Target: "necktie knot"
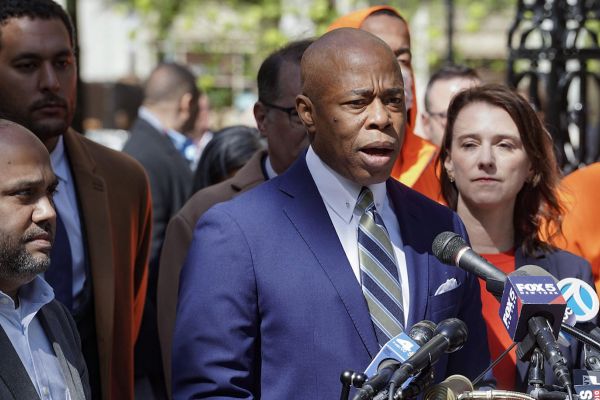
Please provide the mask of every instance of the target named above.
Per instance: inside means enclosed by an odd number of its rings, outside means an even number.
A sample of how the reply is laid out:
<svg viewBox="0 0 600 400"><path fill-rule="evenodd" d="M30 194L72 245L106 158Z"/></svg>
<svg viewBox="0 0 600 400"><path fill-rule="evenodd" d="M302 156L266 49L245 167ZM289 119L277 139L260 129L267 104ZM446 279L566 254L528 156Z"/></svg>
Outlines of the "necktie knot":
<svg viewBox="0 0 600 400"><path fill-rule="evenodd" d="M363 187L360 193L357 201L356 208L363 214L369 210L374 207L374 199L372 191L367 187Z"/></svg>

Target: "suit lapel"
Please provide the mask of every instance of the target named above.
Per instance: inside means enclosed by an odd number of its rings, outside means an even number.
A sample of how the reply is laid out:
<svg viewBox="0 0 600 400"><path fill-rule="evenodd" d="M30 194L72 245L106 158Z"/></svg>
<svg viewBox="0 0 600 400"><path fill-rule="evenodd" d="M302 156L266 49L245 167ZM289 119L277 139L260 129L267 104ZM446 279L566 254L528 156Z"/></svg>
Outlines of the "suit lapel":
<svg viewBox="0 0 600 400"><path fill-rule="evenodd" d="M282 177L280 189L292 198L283 210L314 255L340 297L350 317L370 356L374 357L379 350L379 346L375 335L370 316L361 288L357 281L336 233L321 197L308 170L303 156Z"/></svg>
<svg viewBox="0 0 600 400"><path fill-rule="evenodd" d="M20 358L16 352L10 340L1 326L0 329L0 359L0 379L11 393L15 399L39 399L39 396Z"/></svg>
<svg viewBox="0 0 600 400"><path fill-rule="evenodd" d="M388 195L399 223L404 252L406 260L407 270L409 282L409 288L410 305L407 328L424 319L429 291L429 253L417 251L414 244L422 243L428 239L419 237L420 231L418 228L422 223L412 211L414 208L410 203L411 199L406 194L407 188L395 182L388 180L387 185Z"/></svg>
<svg viewBox="0 0 600 400"><path fill-rule="evenodd" d="M113 249L110 242L111 232L108 196L103 178L96 173L96 166L93 158L77 133L70 129L64 136L65 146L74 180L79 203L80 218L82 222L85 247L89 262L92 277L94 302L99 354L112 354L115 288L114 284L115 278L113 260ZM100 367L101 375L107 379L110 373L110 357L100 357ZM93 242L93 246L88 245Z"/></svg>

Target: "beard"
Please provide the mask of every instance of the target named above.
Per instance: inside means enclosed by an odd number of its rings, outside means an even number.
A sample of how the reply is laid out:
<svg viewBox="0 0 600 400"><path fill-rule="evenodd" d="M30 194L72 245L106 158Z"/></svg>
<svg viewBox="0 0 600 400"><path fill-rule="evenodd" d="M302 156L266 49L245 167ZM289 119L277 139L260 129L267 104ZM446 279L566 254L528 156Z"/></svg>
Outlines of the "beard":
<svg viewBox="0 0 600 400"><path fill-rule="evenodd" d="M19 124L31 131L43 142L47 140L64 134L70 126L73 118L73 112L75 100L69 101L53 93L47 93L42 99L38 100L32 104L26 109L17 108L10 104L0 104L0 118L9 120ZM35 119L33 113L40 108L50 105L64 108L65 112L64 118L57 118L52 121Z"/></svg>
<svg viewBox="0 0 600 400"><path fill-rule="evenodd" d="M36 275L45 272L50 265L50 257L46 255L36 257L29 253L25 247L24 241L18 242L10 238L7 234L0 233L0 279L9 280L28 280L33 279Z"/></svg>

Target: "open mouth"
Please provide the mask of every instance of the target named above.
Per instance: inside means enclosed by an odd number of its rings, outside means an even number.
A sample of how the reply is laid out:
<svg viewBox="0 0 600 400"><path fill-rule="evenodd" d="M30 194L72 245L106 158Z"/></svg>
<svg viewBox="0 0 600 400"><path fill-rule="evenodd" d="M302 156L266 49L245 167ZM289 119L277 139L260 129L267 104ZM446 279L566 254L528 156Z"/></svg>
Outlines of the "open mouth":
<svg viewBox="0 0 600 400"><path fill-rule="evenodd" d="M389 148L374 147L372 148L367 148L360 150L370 156L385 157L390 156L393 152L393 150Z"/></svg>

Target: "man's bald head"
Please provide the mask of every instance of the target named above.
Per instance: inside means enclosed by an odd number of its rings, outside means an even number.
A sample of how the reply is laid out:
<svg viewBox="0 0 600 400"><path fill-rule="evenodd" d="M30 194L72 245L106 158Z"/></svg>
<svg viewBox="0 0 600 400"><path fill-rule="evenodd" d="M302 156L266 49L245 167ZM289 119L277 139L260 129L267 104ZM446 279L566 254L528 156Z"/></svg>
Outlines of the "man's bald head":
<svg viewBox="0 0 600 400"><path fill-rule="evenodd" d="M189 69L182 65L174 63L163 63L156 67L147 80L144 93L144 103L150 105L165 102L177 102L186 93L190 93L196 100L199 95L194 75Z"/></svg>
<svg viewBox="0 0 600 400"><path fill-rule="evenodd" d="M0 119L0 160L9 160L5 156L19 147L26 148L39 152L49 158L47 149L38 137L26 128L14 122L3 119Z"/></svg>
<svg viewBox="0 0 600 400"><path fill-rule="evenodd" d="M58 184L58 180L52 170L48 151L42 142L30 131L18 124L5 120L0 120L0 222L0 290L15 298L20 286L34 279L36 275L46 270L50 262L50 253L56 217L52 197Z"/></svg>
<svg viewBox="0 0 600 400"><path fill-rule="evenodd" d="M327 33L314 42L306 51L301 61L302 93L314 101L317 101L326 89L337 76L334 71L350 68L357 63L361 64L367 62L392 63L399 76L402 74L393 53L387 44L377 37L365 31L353 28L340 28Z"/></svg>

